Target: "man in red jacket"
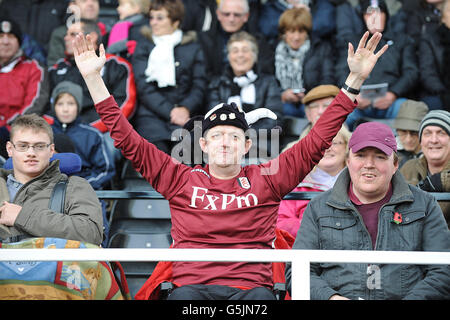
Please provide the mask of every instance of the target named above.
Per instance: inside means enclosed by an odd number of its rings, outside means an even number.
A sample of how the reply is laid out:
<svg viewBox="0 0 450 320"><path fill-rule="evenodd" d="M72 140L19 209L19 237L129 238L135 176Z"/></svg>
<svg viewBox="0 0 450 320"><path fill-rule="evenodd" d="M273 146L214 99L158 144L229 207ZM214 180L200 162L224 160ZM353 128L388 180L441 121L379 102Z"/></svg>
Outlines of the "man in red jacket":
<svg viewBox="0 0 450 320"><path fill-rule="evenodd" d="M40 115L43 113L49 98L49 84L46 70L35 60L26 57L20 47L22 39L22 34L19 25L10 19L0 19L0 86L1 90L0 99L0 127L8 126L18 116L23 114L36 113Z"/></svg>
<svg viewBox="0 0 450 320"><path fill-rule="evenodd" d="M375 54L376 47L381 37L380 33L375 34L369 41L367 32L362 38L355 53L350 44L348 63L351 71L344 87L304 139L266 164L241 166L242 159L253 143L244 135L249 126L246 115L233 105L221 104L209 112L202 121L203 136L199 140L202 151L208 155L208 164L204 166L198 165L193 168L180 163L158 149L138 134L123 115L104 84L100 71L106 59L104 48L100 46L100 56L96 55L90 36L77 35L74 41L75 60L96 106L97 111L110 132L115 144L149 183L168 200L171 208L173 248L184 248L271 249L275 240L277 214L279 203L306 175L321 158L348 115L356 106L354 102L360 87L369 74L379 57L388 49L386 45ZM271 264L265 263L219 262L174 262L172 270L173 281L177 287L168 299L276 299L271 290L273 285Z"/></svg>

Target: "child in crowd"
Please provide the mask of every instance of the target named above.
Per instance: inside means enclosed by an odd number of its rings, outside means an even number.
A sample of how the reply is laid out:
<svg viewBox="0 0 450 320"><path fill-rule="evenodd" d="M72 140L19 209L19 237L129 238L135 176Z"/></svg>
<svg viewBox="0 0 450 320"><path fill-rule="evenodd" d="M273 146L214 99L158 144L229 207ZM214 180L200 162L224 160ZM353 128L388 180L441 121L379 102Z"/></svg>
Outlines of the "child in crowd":
<svg viewBox="0 0 450 320"><path fill-rule="evenodd" d="M150 4L150 0L118 0L119 4L117 10L120 19L113 27L110 33L108 41L107 52L113 54L119 55L124 58L129 59L134 52L136 41L139 36L139 31L143 25L149 25L148 15Z"/></svg>
<svg viewBox="0 0 450 320"><path fill-rule="evenodd" d="M82 169L77 175L85 178L92 186L96 190L103 189L109 183L115 172L114 163L105 145L102 134L96 128L82 123L78 116L81 107L82 99L82 88L77 84L67 81L63 81L56 86L52 93L51 99L52 109L56 117L52 127L55 135L62 133L66 134L74 143L76 153L82 158Z"/></svg>
<svg viewBox="0 0 450 320"><path fill-rule="evenodd" d="M79 115L81 108L83 96L81 87L73 82L67 81L63 81L56 86L52 93L51 100L52 110L56 117L52 126L53 131L55 135L64 134L73 141L75 151L80 157L82 161L82 167L80 172L75 174L86 179L95 190L103 189L109 184L115 173L115 166L110 153L106 145L102 134L94 127L81 123ZM101 202L103 215L104 239L101 246L106 247L108 242L109 228L108 220L106 212L106 203L102 200Z"/></svg>

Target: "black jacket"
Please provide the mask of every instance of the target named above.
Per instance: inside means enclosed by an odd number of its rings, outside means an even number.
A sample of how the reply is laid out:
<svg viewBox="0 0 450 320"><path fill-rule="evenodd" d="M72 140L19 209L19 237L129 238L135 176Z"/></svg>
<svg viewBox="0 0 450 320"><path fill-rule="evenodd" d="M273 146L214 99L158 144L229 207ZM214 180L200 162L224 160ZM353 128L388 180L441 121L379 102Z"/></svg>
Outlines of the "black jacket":
<svg viewBox="0 0 450 320"><path fill-rule="evenodd" d="M444 52L445 48L441 41L441 32L426 32L421 38L419 45L419 52L418 54L420 70L421 90L422 95L434 95L442 93L448 90L443 82L444 75Z"/></svg>
<svg viewBox="0 0 450 320"><path fill-rule="evenodd" d="M230 34L224 32L219 23L217 23L208 31L199 33L199 43L200 41L205 57L207 77L221 75L227 63L226 48L226 44L229 38ZM270 74L274 74L274 53L270 45L269 45L261 34L251 33L256 38L258 45L258 65L259 71ZM244 25L242 31L248 31L246 26Z"/></svg>
<svg viewBox="0 0 450 320"><path fill-rule="evenodd" d="M181 43L174 48L174 53L176 73L176 87L159 88L156 82L146 82L146 78L145 71L147 67L149 56L155 45L151 39L151 30L145 26L142 31L142 36L139 40L132 58L132 63L135 75L139 104L135 120L144 117L148 117L151 122L151 126L139 126L135 129L151 142L169 139L173 128L170 127L170 113L173 108L178 105L188 107L191 116L199 113L203 113L203 102L207 84L205 74L203 53L200 46L196 41L196 32L192 31L184 33Z"/></svg>
<svg viewBox="0 0 450 320"><path fill-rule="evenodd" d="M317 86L324 84L335 84L336 81L334 72L335 58L332 46L329 41L316 37L311 37L311 46L305 57L303 64L303 85L307 92Z"/></svg>

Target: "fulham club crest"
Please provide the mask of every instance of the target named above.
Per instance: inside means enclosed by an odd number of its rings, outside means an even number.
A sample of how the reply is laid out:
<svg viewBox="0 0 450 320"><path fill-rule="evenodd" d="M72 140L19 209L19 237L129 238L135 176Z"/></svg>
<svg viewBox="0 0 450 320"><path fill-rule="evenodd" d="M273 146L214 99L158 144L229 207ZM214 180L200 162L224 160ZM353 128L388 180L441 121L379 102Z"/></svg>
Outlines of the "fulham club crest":
<svg viewBox="0 0 450 320"><path fill-rule="evenodd" d="M238 180L239 185L243 188L246 189L250 189L250 183L247 177L239 177Z"/></svg>

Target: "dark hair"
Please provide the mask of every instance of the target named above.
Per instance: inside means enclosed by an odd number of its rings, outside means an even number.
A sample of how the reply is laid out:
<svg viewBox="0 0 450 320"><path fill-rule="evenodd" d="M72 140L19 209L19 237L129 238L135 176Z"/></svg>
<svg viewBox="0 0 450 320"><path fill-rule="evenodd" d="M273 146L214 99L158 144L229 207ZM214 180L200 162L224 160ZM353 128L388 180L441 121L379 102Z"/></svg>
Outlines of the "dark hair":
<svg viewBox="0 0 450 320"><path fill-rule="evenodd" d="M158 10L165 9L167 10L169 19L173 22L179 21L180 25L182 21L183 20L185 11L183 2L180 0L152 0L150 6L149 12L153 10Z"/></svg>
<svg viewBox="0 0 450 320"><path fill-rule="evenodd" d="M97 22L95 20L87 19L81 18L83 19L80 19L81 28L83 32L84 35L87 35L93 32L95 32L98 36L97 45L101 45L99 44L102 43L102 36L101 31L99 27Z"/></svg>

